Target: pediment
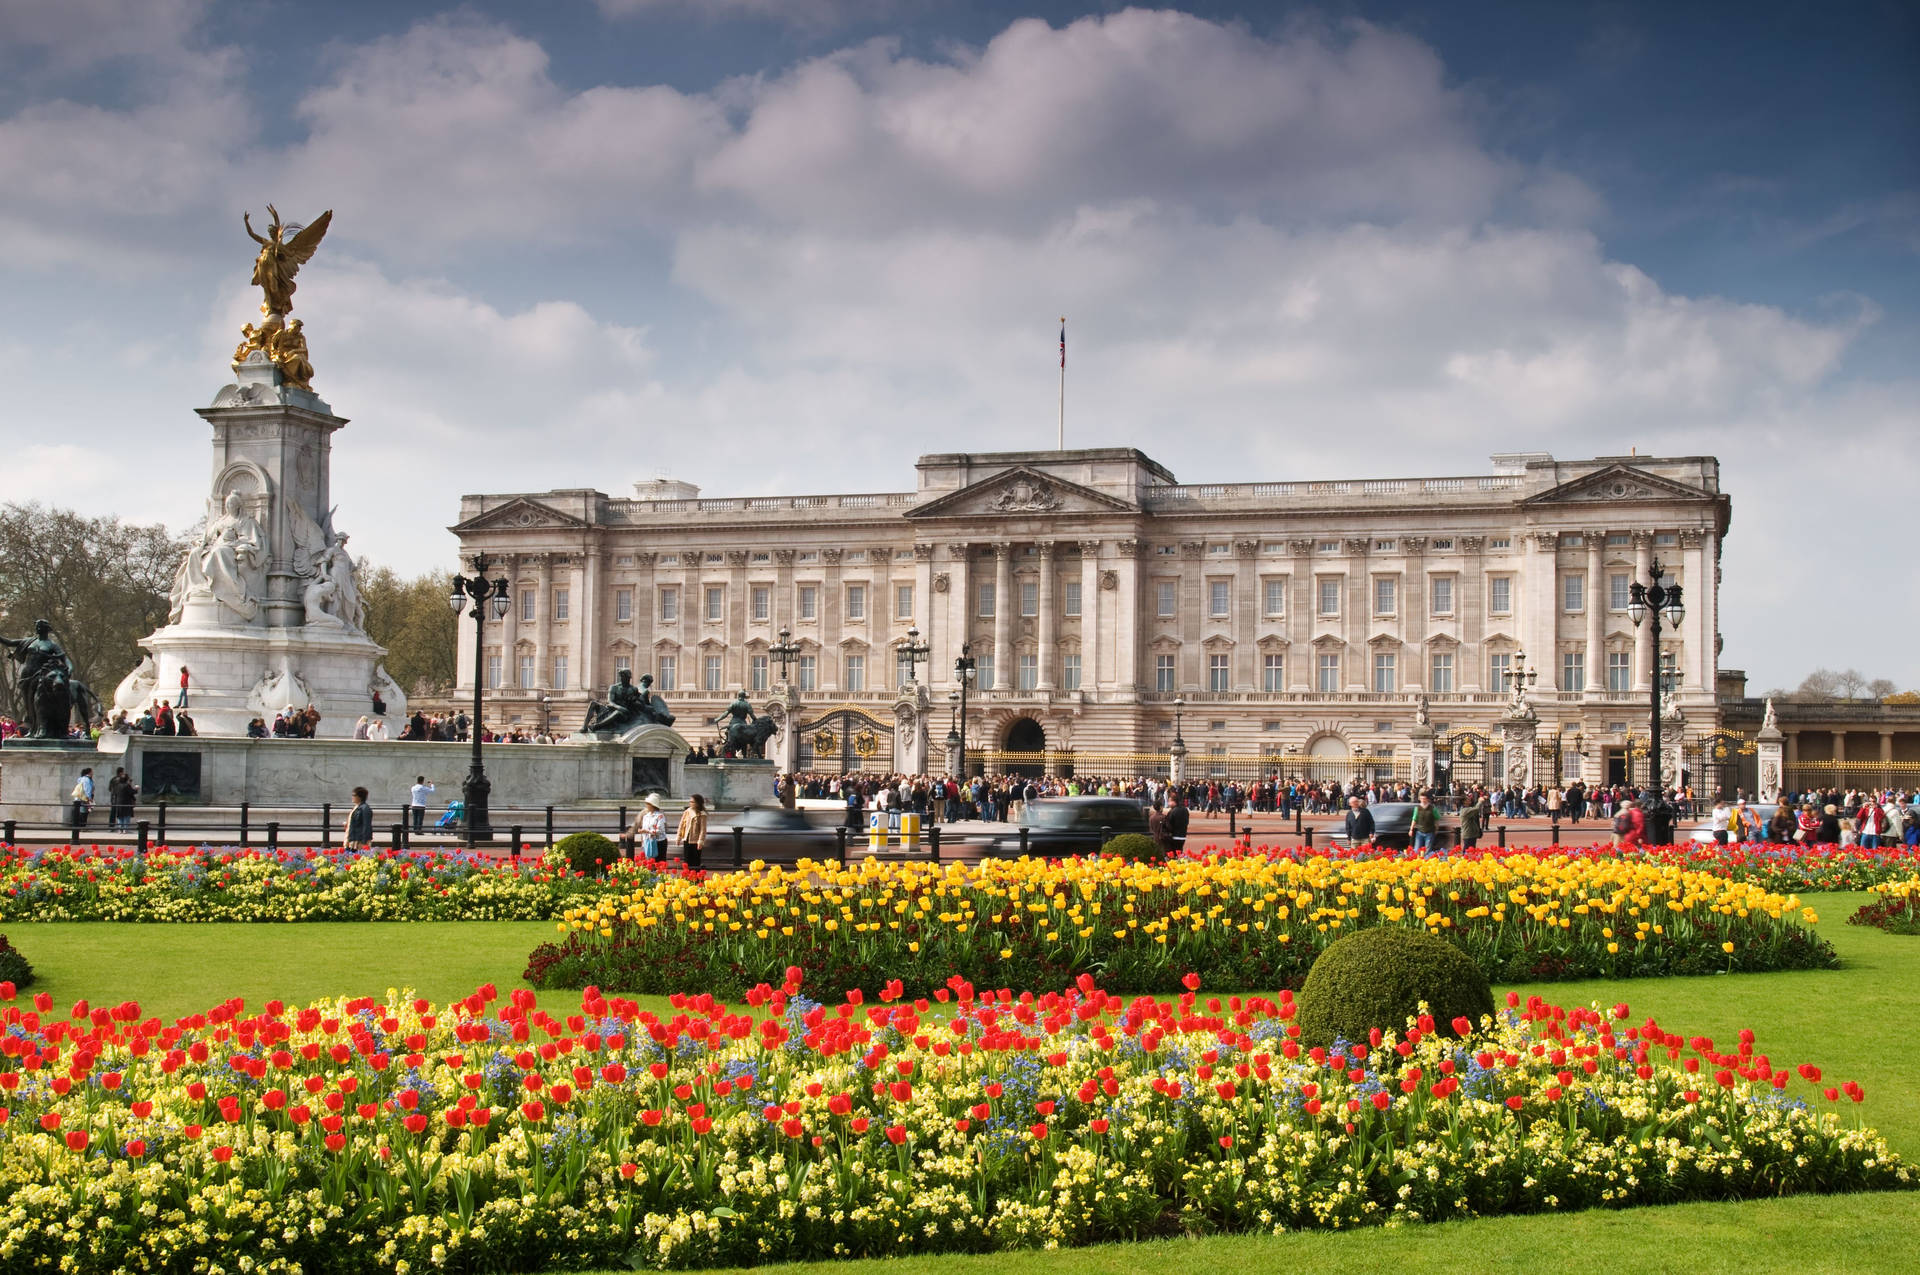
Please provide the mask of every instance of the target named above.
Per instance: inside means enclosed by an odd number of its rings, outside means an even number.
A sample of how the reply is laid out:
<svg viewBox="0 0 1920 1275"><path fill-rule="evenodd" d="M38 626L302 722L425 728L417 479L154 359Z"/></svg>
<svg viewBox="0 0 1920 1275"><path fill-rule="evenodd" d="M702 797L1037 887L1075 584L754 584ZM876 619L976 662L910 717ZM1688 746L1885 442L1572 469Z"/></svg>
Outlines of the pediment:
<svg viewBox="0 0 1920 1275"><path fill-rule="evenodd" d="M455 534L479 531L545 529L565 530L588 529L590 523L534 500L516 496L497 508L486 511L450 528Z"/></svg>
<svg viewBox="0 0 1920 1275"><path fill-rule="evenodd" d="M1602 504L1701 499L1711 497L1712 493L1657 475L1627 464L1613 464L1593 473L1551 488L1524 501L1523 505Z"/></svg>
<svg viewBox="0 0 1920 1275"><path fill-rule="evenodd" d="M1050 475L1028 466L1016 466L917 506L905 514L908 519L1069 515L1079 513L1137 512L1137 506L1103 492Z"/></svg>

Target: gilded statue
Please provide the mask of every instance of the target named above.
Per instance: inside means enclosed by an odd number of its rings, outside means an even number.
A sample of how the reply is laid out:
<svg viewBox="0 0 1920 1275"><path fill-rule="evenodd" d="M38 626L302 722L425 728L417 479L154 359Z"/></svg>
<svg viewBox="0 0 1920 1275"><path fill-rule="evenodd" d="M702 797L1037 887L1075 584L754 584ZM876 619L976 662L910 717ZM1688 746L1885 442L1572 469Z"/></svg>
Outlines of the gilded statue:
<svg viewBox="0 0 1920 1275"><path fill-rule="evenodd" d="M266 346L267 355L279 370L285 383L296 388L311 391L311 379L313 375L306 339L302 331L302 320L296 318L271 335Z"/></svg>
<svg viewBox="0 0 1920 1275"><path fill-rule="evenodd" d="M266 206L271 219L266 237L255 232L251 226L249 214L243 213L243 222L250 237L260 245L251 282L262 289L267 314L284 316L292 310L292 296L296 288L294 280L300 267L310 261L330 225L331 209L325 212L311 224L304 227L282 223L276 209L270 204ZM290 239L285 236L290 230L295 232Z"/></svg>
<svg viewBox="0 0 1920 1275"><path fill-rule="evenodd" d="M244 363L251 353L260 348L260 336L254 324L250 323L244 325L241 334L242 338L233 355L232 366L237 371L242 363Z"/></svg>

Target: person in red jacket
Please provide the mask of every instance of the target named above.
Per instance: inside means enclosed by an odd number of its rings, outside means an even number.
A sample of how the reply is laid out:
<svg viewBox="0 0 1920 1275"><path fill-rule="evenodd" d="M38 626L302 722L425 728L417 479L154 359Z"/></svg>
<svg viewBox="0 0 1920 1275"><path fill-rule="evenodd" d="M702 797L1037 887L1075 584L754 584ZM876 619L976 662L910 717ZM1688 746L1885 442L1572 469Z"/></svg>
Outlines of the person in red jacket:
<svg viewBox="0 0 1920 1275"><path fill-rule="evenodd" d="M1622 808L1615 821L1616 845L1623 847L1638 847L1644 844L1646 829L1646 818L1642 802L1630 802Z"/></svg>

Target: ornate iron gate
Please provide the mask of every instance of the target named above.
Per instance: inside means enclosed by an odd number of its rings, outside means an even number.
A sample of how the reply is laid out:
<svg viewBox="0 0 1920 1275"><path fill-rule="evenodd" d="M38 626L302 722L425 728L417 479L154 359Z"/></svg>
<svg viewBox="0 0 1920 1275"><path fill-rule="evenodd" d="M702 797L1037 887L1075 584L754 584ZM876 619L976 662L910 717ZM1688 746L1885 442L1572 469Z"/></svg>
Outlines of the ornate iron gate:
<svg viewBox="0 0 1920 1275"><path fill-rule="evenodd" d="M800 770L822 771L891 773L893 769L893 727L852 705L843 705L822 713L799 727Z"/></svg>
<svg viewBox="0 0 1920 1275"><path fill-rule="evenodd" d="M1504 779L1504 769L1494 764L1501 747L1486 735L1462 730L1436 740L1434 760L1436 786L1444 788L1456 783L1471 786L1493 786Z"/></svg>
<svg viewBox="0 0 1920 1275"><path fill-rule="evenodd" d="M1683 763L1689 771L1695 794L1706 801L1718 798L1733 799L1740 783L1741 759L1755 752L1755 746L1738 733L1716 731L1689 744L1683 751Z"/></svg>

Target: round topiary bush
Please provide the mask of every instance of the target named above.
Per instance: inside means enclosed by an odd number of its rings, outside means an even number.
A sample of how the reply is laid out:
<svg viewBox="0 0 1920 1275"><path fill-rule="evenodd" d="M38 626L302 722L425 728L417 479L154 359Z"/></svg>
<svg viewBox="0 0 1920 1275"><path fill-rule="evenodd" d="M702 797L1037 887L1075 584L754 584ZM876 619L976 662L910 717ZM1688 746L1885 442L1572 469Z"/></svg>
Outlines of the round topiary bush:
<svg viewBox="0 0 1920 1275"><path fill-rule="evenodd" d="M1400 1034L1425 1002L1438 1029L1451 1035L1453 1019L1464 1016L1477 1027L1482 1015L1493 1013L1493 998L1487 978L1477 964L1455 945L1435 935L1392 926L1376 926L1347 935L1326 947L1312 966L1297 999L1302 1044L1328 1046L1337 1038L1352 1042L1365 1041L1373 1028Z"/></svg>
<svg viewBox="0 0 1920 1275"><path fill-rule="evenodd" d="M621 856L615 842L598 833L588 831L569 834L555 845L554 852L564 858L572 872L584 875L600 875Z"/></svg>
<svg viewBox="0 0 1920 1275"><path fill-rule="evenodd" d="M1138 833L1123 833L1112 838L1103 844L1101 854L1128 860L1145 860L1158 858L1163 852L1150 836Z"/></svg>
<svg viewBox="0 0 1920 1275"><path fill-rule="evenodd" d="M35 981L33 969L21 953L11 945L6 936L0 934L0 983L9 983L16 989L23 989Z"/></svg>

